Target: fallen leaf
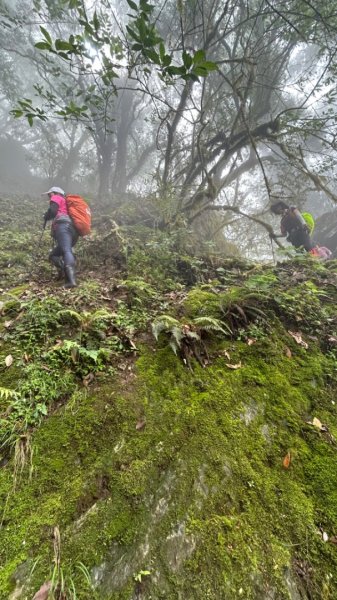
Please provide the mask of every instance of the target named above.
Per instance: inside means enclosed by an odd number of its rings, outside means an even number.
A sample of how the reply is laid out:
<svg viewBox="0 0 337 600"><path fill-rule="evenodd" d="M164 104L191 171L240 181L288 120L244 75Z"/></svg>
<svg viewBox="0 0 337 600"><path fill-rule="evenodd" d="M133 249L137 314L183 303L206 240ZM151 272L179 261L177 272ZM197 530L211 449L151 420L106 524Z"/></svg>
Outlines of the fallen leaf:
<svg viewBox="0 0 337 600"><path fill-rule="evenodd" d="M5 321L4 323L4 327L7 328L8 328L12 325L13 321L14 320L8 320L10 321Z"/></svg>
<svg viewBox="0 0 337 600"><path fill-rule="evenodd" d="M323 541L326 542L330 539L329 538L328 534L324 531L323 530L322 537Z"/></svg>
<svg viewBox="0 0 337 600"><path fill-rule="evenodd" d="M305 348L307 349L308 348L308 344L302 339L302 336L300 332L293 332L289 330L288 331L289 335L291 335L299 345L301 345Z"/></svg>
<svg viewBox="0 0 337 600"><path fill-rule="evenodd" d="M72 362L75 363L77 362L78 354L78 349L79 348L73 347L70 352L71 356Z"/></svg>
<svg viewBox="0 0 337 600"><path fill-rule="evenodd" d="M55 342L57 343L52 347L52 350L55 350L59 348L63 345L63 341L59 339Z"/></svg>
<svg viewBox="0 0 337 600"><path fill-rule="evenodd" d="M136 425L136 430L140 431L140 430L144 429L145 425L146 425L146 421L144 420L139 420Z"/></svg>
<svg viewBox="0 0 337 600"><path fill-rule="evenodd" d="M236 364L232 364L226 363L226 366L231 369L235 370L241 368L242 366L241 360L240 362Z"/></svg>
<svg viewBox="0 0 337 600"><path fill-rule="evenodd" d="M33 600L47 600L48 598L51 587L51 582L49 581L44 583L35 595L34 594Z"/></svg>
<svg viewBox="0 0 337 600"><path fill-rule="evenodd" d="M314 417L312 421L306 421L307 424L312 425L321 432L326 433L328 433L331 439L331 441L334 441L334 439L332 435L330 434L327 426L321 423L321 422L318 418Z"/></svg>
<svg viewBox="0 0 337 600"><path fill-rule="evenodd" d="M292 354L290 349L287 346L285 349L285 354L288 358L292 358Z"/></svg>
<svg viewBox="0 0 337 600"><path fill-rule="evenodd" d="M312 423L312 425L319 429L320 431L322 428L322 424L320 420L318 418L314 417Z"/></svg>
<svg viewBox="0 0 337 600"><path fill-rule="evenodd" d="M82 379L82 381L85 387L88 387L90 383L94 380L94 374L90 372Z"/></svg>
<svg viewBox="0 0 337 600"><path fill-rule="evenodd" d="M288 469L290 465L291 461L291 454L289 451L284 458L282 464L284 468Z"/></svg>
<svg viewBox="0 0 337 600"><path fill-rule="evenodd" d="M331 536L329 539L330 542L334 544L337 544L337 536Z"/></svg>
<svg viewBox="0 0 337 600"><path fill-rule="evenodd" d="M13 363L13 356L11 355L7 355L5 359L5 363L7 367L10 367Z"/></svg>
<svg viewBox="0 0 337 600"><path fill-rule="evenodd" d="M247 341L247 345L250 346L256 343L257 340L256 339L248 338Z"/></svg>

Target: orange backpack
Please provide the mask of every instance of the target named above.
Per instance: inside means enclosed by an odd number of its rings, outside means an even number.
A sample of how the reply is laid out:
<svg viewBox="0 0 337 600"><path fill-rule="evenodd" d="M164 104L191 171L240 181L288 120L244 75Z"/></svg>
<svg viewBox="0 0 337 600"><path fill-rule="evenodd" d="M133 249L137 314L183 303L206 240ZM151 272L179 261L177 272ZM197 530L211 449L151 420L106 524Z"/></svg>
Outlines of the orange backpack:
<svg viewBox="0 0 337 600"><path fill-rule="evenodd" d="M69 216L70 216L77 231L80 236L85 236L91 233L91 211L87 203L81 196L77 195L72 195L70 194L66 196L66 200Z"/></svg>

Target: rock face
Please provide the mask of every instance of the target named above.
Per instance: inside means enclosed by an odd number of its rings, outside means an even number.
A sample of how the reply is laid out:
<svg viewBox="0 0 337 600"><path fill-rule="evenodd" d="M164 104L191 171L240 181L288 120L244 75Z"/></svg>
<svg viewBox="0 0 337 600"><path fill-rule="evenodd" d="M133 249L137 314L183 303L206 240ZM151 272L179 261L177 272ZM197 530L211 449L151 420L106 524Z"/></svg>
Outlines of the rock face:
<svg viewBox="0 0 337 600"><path fill-rule="evenodd" d="M201 277L193 284L177 280L165 245L166 272L160 243L151 243L146 251L134 245L122 276L115 271L93 269L91 278L69 293L46 277L43 286L34 284L4 290L0 298L1 429L0 458L0 503L2 507L0 537L0 600L28 600L50 588L54 599L111 600L316 600L337 598L337 497L336 444L337 266L334 260L324 265L306 257L271 268L224 261L217 271L205 259ZM150 324L156 324L158 341L151 335ZM6 367L6 356L13 356L12 364Z"/></svg>

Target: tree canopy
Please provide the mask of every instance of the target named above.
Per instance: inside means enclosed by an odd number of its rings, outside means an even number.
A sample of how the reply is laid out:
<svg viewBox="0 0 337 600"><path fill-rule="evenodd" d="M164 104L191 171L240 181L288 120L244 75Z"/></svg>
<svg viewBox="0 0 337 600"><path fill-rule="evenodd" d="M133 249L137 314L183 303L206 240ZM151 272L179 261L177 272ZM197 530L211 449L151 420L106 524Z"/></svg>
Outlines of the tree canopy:
<svg viewBox="0 0 337 600"><path fill-rule="evenodd" d="M268 0L244 2L236 0L207 0L163 1L152 5L146 0L99 0L89 3L82 0L28 0L10 9L4 0L1 5L2 31L0 45L4 66L1 78L4 102L15 118L26 118L47 144L54 145L59 157L56 162L52 157L52 178L61 177L67 182L85 172L97 185L98 194L116 204L129 192L157 198L156 215L164 224L184 220L192 225L218 214L216 221L237 236L236 226L248 215L260 220L274 199L287 198L300 205L313 195L328 206L337 200L333 174L336 158L336 110L335 89L337 12L332 1L318 7L306 0ZM15 129L15 121L9 127Z"/></svg>

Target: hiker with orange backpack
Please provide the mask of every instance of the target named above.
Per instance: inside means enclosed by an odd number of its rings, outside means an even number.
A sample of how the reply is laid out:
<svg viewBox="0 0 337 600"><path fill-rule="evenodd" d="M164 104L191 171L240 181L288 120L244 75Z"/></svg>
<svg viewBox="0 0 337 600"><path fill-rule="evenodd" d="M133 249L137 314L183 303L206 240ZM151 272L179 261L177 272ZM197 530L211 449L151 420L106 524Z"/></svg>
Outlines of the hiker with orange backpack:
<svg viewBox="0 0 337 600"><path fill-rule="evenodd" d="M84 236L89 234L91 229L91 212L89 206L81 196L75 195L65 195L64 189L54 186L44 193L48 195L50 201L50 205L44 216L44 228L48 220L52 220L51 233L57 244L50 254L48 259L57 267L59 274L59 278L65 276L65 288L71 288L76 286L75 271L75 259L72 249L78 240L78 236Z"/></svg>
<svg viewBox="0 0 337 600"><path fill-rule="evenodd" d="M71 288L76 286L75 271L75 258L72 251L72 247L76 244L79 236L84 236L89 234L91 229L91 212L89 206L81 196L75 195L65 195L64 189L54 186L42 195L47 194L50 201L50 205L44 216L44 228L48 220L52 220L51 233L57 244L50 254L49 259L56 267L59 273L59 277L65 276L65 288Z"/></svg>
<svg viewBox="0 0 337 600"><path fill-rule="evenodd" d="M59 278L65 276L65 288L71 288L76 286L75 271L75 259L72 248L76 243L78 239L78 234L70 217L64 189L54 186L42 195L48 195L50 202L49 207L44 216L44 221L46 226L47 221L52 220L51 234L56 242L56 245L49 255L49 261L58 269Z"/></svg>

